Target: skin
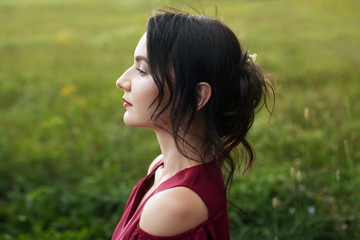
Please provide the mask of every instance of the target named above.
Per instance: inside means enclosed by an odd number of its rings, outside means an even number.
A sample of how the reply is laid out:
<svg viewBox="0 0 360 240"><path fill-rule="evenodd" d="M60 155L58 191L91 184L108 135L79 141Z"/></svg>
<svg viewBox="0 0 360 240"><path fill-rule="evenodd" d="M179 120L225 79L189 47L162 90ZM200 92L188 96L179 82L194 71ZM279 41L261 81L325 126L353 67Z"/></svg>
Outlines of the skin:
<svg viewBox="0 0 360 240"><path fill-rule="evenodd" d="M186 168L201 164L200 157L189 152L189 155L193 160L188 159L179 152L176 146L173 138L167 131L157 128L151 124L150 117L152 112L150 106L157 95L158 91L153 79L149 73L149 69L147 63L146 32L140 40L135 50L134 57L134 64L117 80L116 85L124 90L124 99L132 105L127 107L124 116L124 121L128 126L149 128L155 131L161 149L162 155L156 158L150 166L149 171L159 160L163 159L164 164L155 171L154 184L144 196L138 207L142 205L144 201L161 183L175 175L178 172ZM163 191L152 196L146 203L143 209L140 220L140 228L151 235L160 236L171 236L179 234L195 227L208 219L208 211L206 205L198 195L190 189L183 187L177 187ZM201 138L203 134L203 119L202 109L208 101L211 95L211 87L206 82L202 82L197 85L198 99L198 113L190 128L191 134L185 138L193 146L198 149L204 148ZM162 123L170 121L162 116Z"/></svg>
<svg viewBox="0 0 360 240"><path fill-rule="evenodd" d="M150 123L150 119L149 108L151 104L156 96L158 92L157 88L150 74L148 74L149 71L147 63L146 38L146 34L144 34L140 40L135 50L134 57L134 64L117 80L116 85L124 90L124 94L123 99L124 99L133 106L127 106L124 116L124 121L128 126L137 127L141 127L152 128L152 124Z"/></svg>

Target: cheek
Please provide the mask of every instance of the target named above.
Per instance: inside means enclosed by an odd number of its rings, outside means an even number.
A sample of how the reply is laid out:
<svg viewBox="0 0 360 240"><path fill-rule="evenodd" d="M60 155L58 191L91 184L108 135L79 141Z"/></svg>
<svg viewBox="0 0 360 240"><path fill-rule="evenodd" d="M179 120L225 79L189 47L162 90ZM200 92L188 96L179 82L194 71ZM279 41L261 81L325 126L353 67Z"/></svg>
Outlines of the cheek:
<svg viewBox="0 0 360 240"><path fill-rule="evenodd" d="M144 81L143 84L140 84L139 89L141 89L141 91L139 91L139 98L142 99L143 103L149 108L158 94L158 90L155 84L152 79L148 79L145 83Z"/></svg>
<svg viewBox="0 0 360 240"><path fill-rule="evenodd" d="M156 103L152 104L154 100L157 96L158 92L157 88L155 84L151 82L153 80L148 79L145 81L139 81L136 86L133 86L133 99L134 107L132 113L136 115L138 117L143 119L148 118L152 115L153 112L156 107Z"/></svg>

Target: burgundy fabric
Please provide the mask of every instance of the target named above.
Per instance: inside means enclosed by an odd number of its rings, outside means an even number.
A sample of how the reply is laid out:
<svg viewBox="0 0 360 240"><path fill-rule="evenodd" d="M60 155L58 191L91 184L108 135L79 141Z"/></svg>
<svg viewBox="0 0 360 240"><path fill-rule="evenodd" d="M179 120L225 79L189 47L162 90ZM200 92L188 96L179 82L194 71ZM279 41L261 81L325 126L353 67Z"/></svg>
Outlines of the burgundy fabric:
<svg viewBox="0 0 360 240"><path fill-rule="evenodd" d="M152 185L155 171L162 164L161 160L154 168L151 173L143 178L137 183L132 191L124 211L123 215L112 236L112 240L138 240L167 239L198 240L212 239L225 240L230 239L226 195L220 168L217 165L215 161L208 163L194 166L183 170L179 172L159 185L155 191L144 201L136 212L135 211L142 198ZM140 217L144 206L148 200L155 194L174 187L186 187L197 193L201 197L208 209L209 217L206 221L195 227L183 233L169 237L161 237L151 235L142 230L139 226Z"/></svg>

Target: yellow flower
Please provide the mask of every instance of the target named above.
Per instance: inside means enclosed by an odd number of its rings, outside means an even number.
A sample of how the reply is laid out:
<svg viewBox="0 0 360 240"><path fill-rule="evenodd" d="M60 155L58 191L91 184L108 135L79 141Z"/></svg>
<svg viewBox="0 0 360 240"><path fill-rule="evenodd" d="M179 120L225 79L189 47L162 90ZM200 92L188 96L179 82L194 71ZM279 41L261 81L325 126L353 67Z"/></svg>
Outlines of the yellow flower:
<svg viewBox="0 0 360 240"><path fill-rule="evenodd" d="M62 31L56 34L56 42L63 44L70 42L71 38L72 38L72 34L70 32L66 31Z"/></svg>
<svg viewBox="0 0 360 240"><path fill-rule="evenodd" d="M304 111L304 117L306 121L308 121L310 116L309 115L309 108L305 108Z"/></svg>
<svg viewBox="0 0 360 240"><path fill-rule="evenodd" d="M277 198L275 196L272 200L272 205L274 209L276 209L279 203L278 202Z"/></svg>
<svg viewBox="0 0 360 240"><path fill-rule="evenodd" d="M61 87L60 94L62 96L66 96L76 91L76 87L72 84L67 84L69 85L65 85L62 89Z"/></svg>
<svg viewBox="0 0 360 240"><path fill-rule="evenodd" d="M73 100L74 98L77 104L78 102L79 106L80 106L84 107L87 103L85 99L79 96L74 96Z"/></svg>
<svg viewBox="0 0 360 240"><path fill-rule="evenodd" d="M294 179L296 178L296 173L294 168L292 167L291 166L290 172L291 178Z"/></svg>
<svg viewBox="0 0 360 240"><path fill-rule="evenodd" d="M319 202L323 199L321 196L316 196L315 199L318 203Z"/></svg>
<svg viewBox="0 0 360 240"><path fill-rule="evenodd" d="M300 171L298 171L296 177L299 182L302 180L302 175Z"/></svg>

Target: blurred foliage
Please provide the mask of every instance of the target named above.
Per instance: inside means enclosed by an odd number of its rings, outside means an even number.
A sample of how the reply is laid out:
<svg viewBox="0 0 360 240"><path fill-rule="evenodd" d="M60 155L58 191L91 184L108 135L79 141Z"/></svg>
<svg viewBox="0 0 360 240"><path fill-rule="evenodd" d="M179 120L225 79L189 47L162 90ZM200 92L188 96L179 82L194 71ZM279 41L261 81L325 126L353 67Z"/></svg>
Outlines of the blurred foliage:
<svg viewBox="0 0 360 240"><path fill-rule="evenodd" d="M0 231L0 239L109 239L119 219L132 187L145 173L148 165L159 152L154 134L150 130L126 128L122 121L122 92L115 87L115 81L132 62L133 50L144 31L147 18L156 7L169 5L182 8L187 2L210 15L215 15L215 4L219 15L237 34L246 49L258 54L257 61L277 82L276 110L269 125L266 112L260 113L249 136L257 153L257 162L249 173L236 179L232 188L231 200L244 210L246 214L229 205L232 239L360 239L359 175L360 99L358 83L360 70L360 18L358 12L360 2L356 0L307 0L209 1L193 2L187 1L101 0L2 0L0 4Z"/></svg>

